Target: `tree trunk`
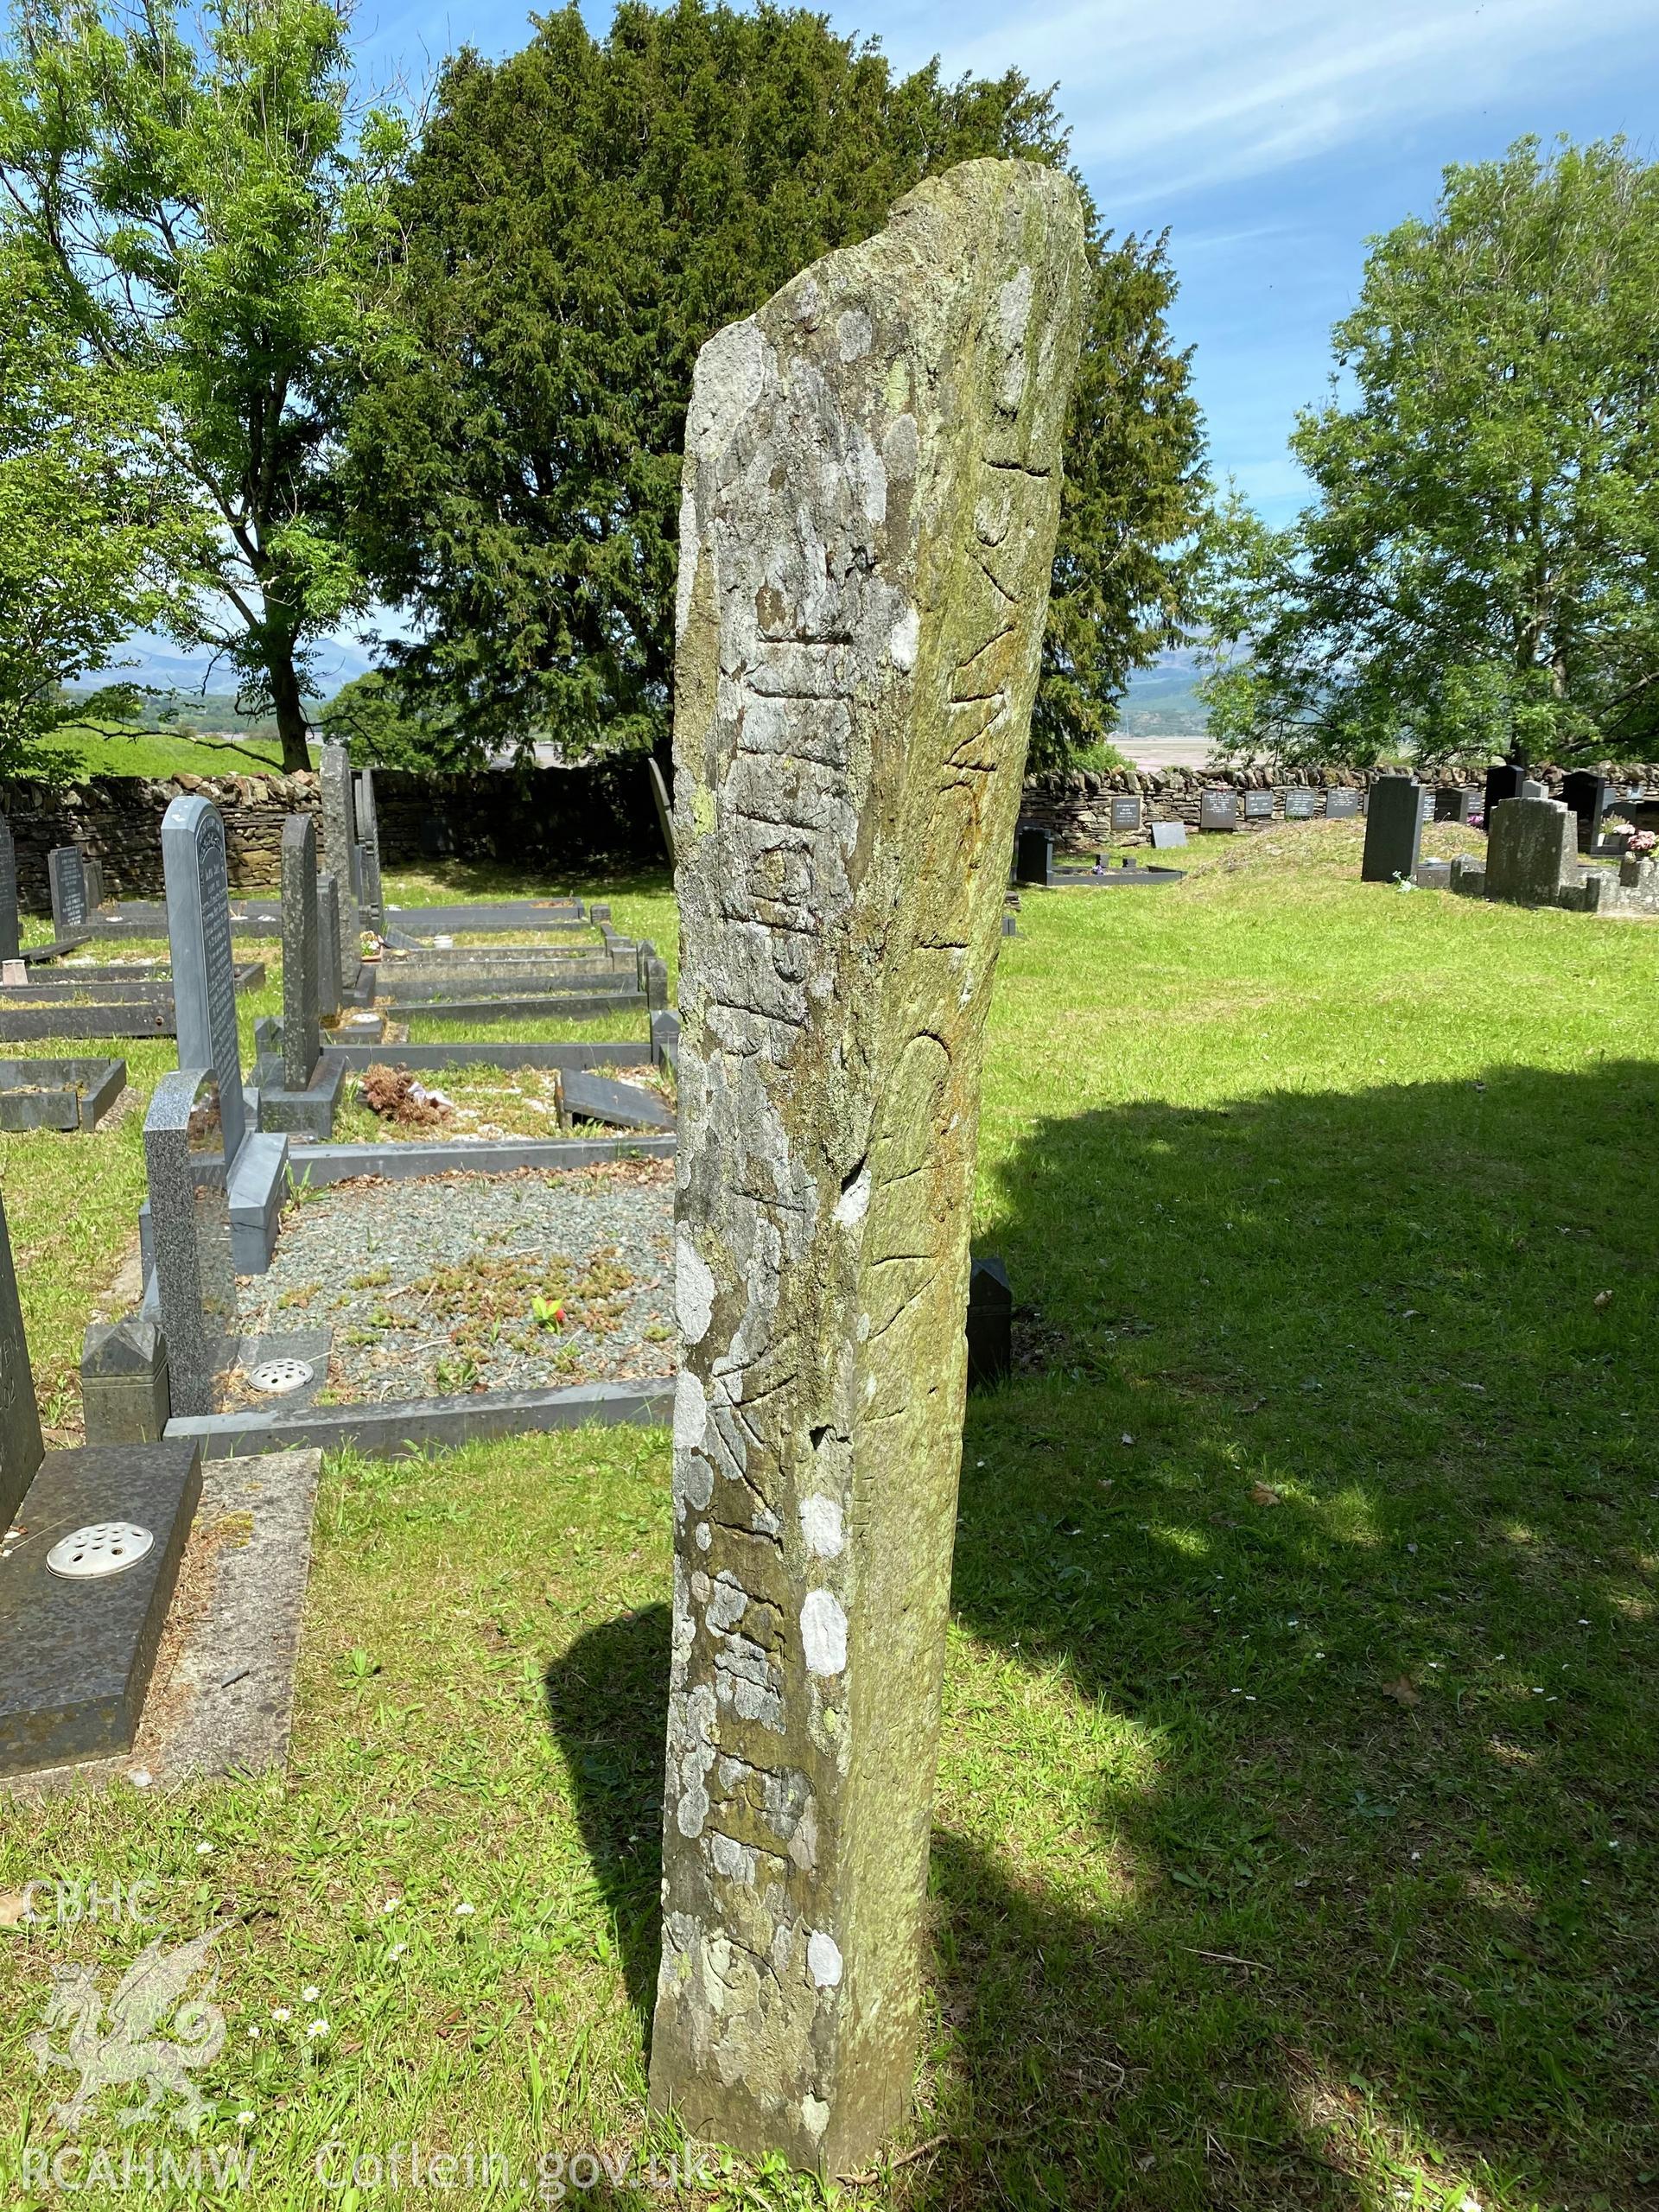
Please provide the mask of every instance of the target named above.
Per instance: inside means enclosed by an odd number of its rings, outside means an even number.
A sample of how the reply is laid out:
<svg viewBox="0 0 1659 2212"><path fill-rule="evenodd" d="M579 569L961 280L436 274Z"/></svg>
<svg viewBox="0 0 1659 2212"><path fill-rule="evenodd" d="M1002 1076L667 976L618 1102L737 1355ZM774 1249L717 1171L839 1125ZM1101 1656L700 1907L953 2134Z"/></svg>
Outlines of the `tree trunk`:
<svg viewBox="0 0 1659 2212"><path fill-rule="evenodd" d="M269 649L268 672L282 749L282 766L285 775L308 772L311 766L307 738L307 725L290 645L273 642Z"/></svg>

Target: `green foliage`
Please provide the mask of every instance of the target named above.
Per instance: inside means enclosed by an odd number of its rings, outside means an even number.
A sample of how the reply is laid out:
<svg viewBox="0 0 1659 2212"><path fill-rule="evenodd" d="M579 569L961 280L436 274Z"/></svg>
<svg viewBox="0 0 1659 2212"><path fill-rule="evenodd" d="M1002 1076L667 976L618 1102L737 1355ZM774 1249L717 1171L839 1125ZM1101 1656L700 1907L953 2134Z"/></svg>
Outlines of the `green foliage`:
<svg viewBox="0 0 1659 2212"><path fill-rule="evenodd" d="M60 687L104 662L130 630L156 618L163 603L167 554L178 549L182 504L163 451L130 378L82 357L75 336L29 260L0 232L0 775L48 770L51 755L41 748L66 721L118 710L108 692L93 701L66 701Z"/></svg>
<svg viewBox="0 0 1659 2212"><path fill-rule="evenodd" d="M1000 153L1064 162L1066 135L1049 99L1017 75L944 84L935 65L900 79L871 44L833 36L822 16L763 5L750 14L691 0L662 11L625 0L602 41L590 35L575 6L543 19L525 51L496 67L467 50L449 62L396 210L405 244L402 296L350 425L352 506L359 553L386 596L414 610L421 634L397 655L401 679L466 737L493 744L550 735L571 749L657 743L669 723L681 448L692 367L702 342L826 251L871 234L915 181L969 156ZM1114 245L1096 232L1097 289L1076 406L1051 642L1035 734L1038 758L1089 742L1109 728L1123 676L1179 627L1187 569L1178 547L1192 532L1201 493L1199 420L1161 319L1174 287L1160 242Z"/></svg>
<svg viewBox="0 0 1659 2212"><path fill-rule="evenodd" d="M473 765L474 749L416 704L412 708L381 671L371 671L345 684L322 711L320 726L326 740L350 744L357 765L442 772Z"/></svg>
<svg viewBox="0 0 1659 2212"><path fill-rule="evenodd" d="M1292 447L1318 497L1288 531L1270 531L1236 499L1225 505L1212 533L1207 608L1219 666L1205 689L1212 732L1236 754L1365 764L1405 746L1426 760L1650 756L1659 733L1659 613L1650 584L1659 549L1659 168L1637 163L1618 142L1544 154L1523 139L1502 161L1448 169L1433 220L1410 219L1372 243L1359 304L1334 330L1337 364L1354 389L1300 416Z"/></svg>
<svg viewBox="0 0 1659 2212"><path fill-rule="evenodd" d="M9 57L0 65L0 168L16 226L67 321L95 357L140 391L175 441L205 524L190 561L180 561L162 618L181 642L215 644L238 673L248 703L275 711L289 767L306 766L302 688L308 642L365 602L364 582L340 540L330 444L381 245L382 180L402 150L398 127L372 115L353 148L347 110L351 69L344 17L322 0L213 0L191 17L168 0L126 10L115 0L19 0Z"/></svg>

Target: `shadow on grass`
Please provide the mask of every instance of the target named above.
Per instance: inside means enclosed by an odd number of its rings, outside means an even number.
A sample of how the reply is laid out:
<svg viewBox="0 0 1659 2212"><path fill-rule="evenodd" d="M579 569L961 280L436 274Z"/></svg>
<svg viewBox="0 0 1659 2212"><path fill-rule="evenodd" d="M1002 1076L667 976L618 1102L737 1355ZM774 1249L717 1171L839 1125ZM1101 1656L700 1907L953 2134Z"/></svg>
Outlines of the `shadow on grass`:
<svg viewBox="0 0 1659 2212"><path fill-rule="evenodd" d="M1033 1371L969 1407L953 1595L958 1630L931 1877L938 2028L919 2087L919 2133L944 2140L886 2184L894 2203L1364 2208L1410 2204L1656 2204L1652 2088L1659 1655L1653 1633L1659 1317L1652 1253L1659 1209L1659 1068L1628 1062L1567 1075L1520 1069L1352 1096L1284 1094L1205 1110L1137 1104L1040 1124L1000 1169L998 1243L1034 1316ZM668 1624L660 1608L591 1632L549 1679L550 1705L578 1780L583 1828L622 1934L631 1995L647 2023L656 1950L656 1855Z"/></svg>

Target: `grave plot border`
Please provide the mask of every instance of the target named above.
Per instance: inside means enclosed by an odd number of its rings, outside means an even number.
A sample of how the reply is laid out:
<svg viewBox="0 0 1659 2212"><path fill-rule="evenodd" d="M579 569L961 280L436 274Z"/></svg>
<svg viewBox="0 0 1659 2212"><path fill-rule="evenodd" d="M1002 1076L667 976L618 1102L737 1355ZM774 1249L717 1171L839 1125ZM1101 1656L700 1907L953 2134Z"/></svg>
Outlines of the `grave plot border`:
<svg viewBox="0 0 1659 2212"><path fill-rule="evenodd" d="M0 1004L0 1044L26 1043L45 1039L94 1040L176 1037L176 1014L172 1004L161 1007L149 1003L42 1006L8 1008Z"/></svg>
<svg viewBox="0 0 1659 2212"><path fill-rule="evenodd" d="M35 1059L0 1058L0 1130L14 1132L42 1128L87 1132L94 1129L125 1090L128 1067L124 1058L77 1057Z"/></svg>

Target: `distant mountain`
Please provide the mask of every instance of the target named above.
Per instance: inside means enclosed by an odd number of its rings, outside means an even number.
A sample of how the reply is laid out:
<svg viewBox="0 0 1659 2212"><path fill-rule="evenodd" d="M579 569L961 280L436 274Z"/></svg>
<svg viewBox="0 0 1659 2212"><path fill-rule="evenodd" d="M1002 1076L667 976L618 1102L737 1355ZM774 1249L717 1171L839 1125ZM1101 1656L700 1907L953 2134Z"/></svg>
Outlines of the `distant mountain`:
<svg viewBox="0 0 1659 2212"><path fill-rule="evenodd" d="M119 682L130 682L145 688L188 694L200 693L204 686L213 696L234 693L233 675L223 659L215 664L207 651L181 652L167 639L142 632L117 649L112 664L73 688L84 691ZM326 702L346 682L367 671L373 664L369 656L353 639L329 639L317 649L311 695Z"/></svg>
<svg viewBox="0 0 1659 2212"><path fill-rule="evenodd" d="M1121 715L1121 726L1128 734L1204 734L1207 728L1207 713L1195 694L1199 673L1193 653L1179 649L1162 655L1153 667L1135 671L1129 680Z"/></svg>

